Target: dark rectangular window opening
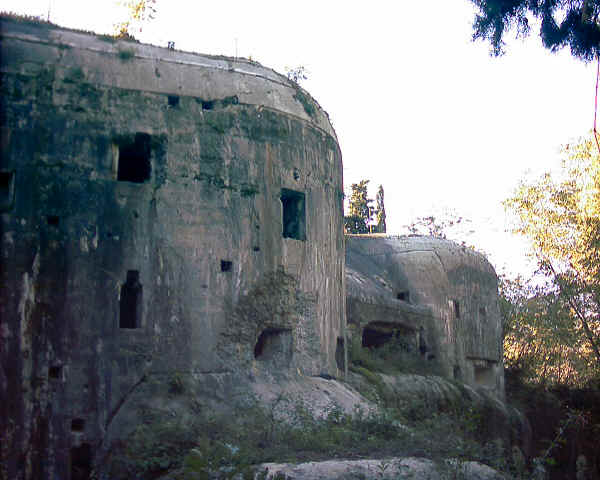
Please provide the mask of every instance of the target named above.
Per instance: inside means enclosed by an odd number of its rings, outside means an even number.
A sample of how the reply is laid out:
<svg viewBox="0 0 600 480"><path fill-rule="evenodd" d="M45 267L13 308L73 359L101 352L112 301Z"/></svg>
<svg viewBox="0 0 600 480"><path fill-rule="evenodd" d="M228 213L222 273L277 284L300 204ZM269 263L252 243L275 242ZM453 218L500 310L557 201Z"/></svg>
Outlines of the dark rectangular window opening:
<svg viewBox="0 0 600 480"><path fill-rule="evenodd" d="M231 271L232 267L232 261L222 260L221 261L221 272L227 272Z"/></svg>
<svg viewBox="0 0 600 480"><path fill-rule="evenodd" d="M213 110L215 102L213 101L201 101L202 109L205 110Z"/></svg>
<svg viewBox="0 0 600 480"><path fill-rule="evenodd" d="M143 183L150 179L151 169L151 135L144 133L136 133L134 139L122 140L119 145L119 151L117 177L117 181L126 181L136 183Z"/></svg>
<svg viewBox="0 0 600 480"><path fill-rule="evenodd" d="M479 309L480 316L483 318L485 318L487 315L487 308L485 306L481 306Z"/></svg>
<svg viewBox="0 0 600 480"><path fill-rule="evenodd" d="M284 238L290 238L304 241L306 238L306 224L305 201L305 193L287 189L281 189L282 219L283 229L282 234Z"/></svg>
<svg viewBox="0 0 600 480"><path fill-rule="evenodd" d="M142 296L142 286L139 281L139 271L133 270L128 270L126 283L121 286L119 328L130 329L140 328L141 324Z"/></svg>
<svg viewBox="0 0 600 480"><path fill-rule="evenodd" d="M92 457L93 459L91 445L87 443L83 443L78 447L72 447L70 451L71 469L71 480L88 480L92 472Z"/></svg>
<svg viewBox="0 0 600 480"><path fill-rule="evenodd" d="M8 211L12 209L14 202L14 191L15 175L14 171L0 171L0 212Z"/></svg>
<svg viewBox="0 0 600 480"><path fill-rule="evenodd" d="M450 303L453 313L455 318L460 318L460 306L458 301L456 300L451 300Z"/></svg>
<svg viewBox="0 0 600 480"><path fill-rule="evenodd" d="M51 379L59 379L61 378L62 370L62 366L58 365L56 366L50 366L48 370L48 377Z"/></svg>
<svg viewBox="0 0 600 480"><path fill-rule="evenodd" d="M344 342L344 338L338 336L336 343L336 348L335 357L337 368L342 371L346 370L345 369L345 361Z"/></svg>
<svg viewBox="0 0 600 480"><path fill-rule="evenodd" d="M71 422L71 431L76 432L80 432L84 431L85 425L85 420L80 418L73 418Z"/></svg>
<svg viewBox="0 0 600 480"><path fill-rule="evenodd" d="M396 296L397 300L401 300L407 302L409 302L409 296L410 298L409 291L399 291Z"/></svg>
<svg viewBox="0 0 600 480"><path fill-rule="evenodd" d="M48 215L47 218L47 224L51 226L58 226L60 222L60 217L55 215Z"/></svg>
<svg viewBox="0 0 600 480"><path fill-rule="evenodd" d="M169 95L168 98L168 105L171 107L177 107L179 104L180 99L179 96L173 95Z"/></svg>

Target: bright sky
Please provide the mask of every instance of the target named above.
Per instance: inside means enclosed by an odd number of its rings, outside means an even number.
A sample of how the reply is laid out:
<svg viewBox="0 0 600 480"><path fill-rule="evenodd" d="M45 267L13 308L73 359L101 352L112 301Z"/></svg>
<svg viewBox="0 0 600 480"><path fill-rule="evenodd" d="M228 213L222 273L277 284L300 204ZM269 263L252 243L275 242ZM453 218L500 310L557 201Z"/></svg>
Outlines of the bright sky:
<svg viewBox="0 0 600 480"><path fill-rule="evenodd" d="M595 67L573 59L567 51L554 55L543 49L535 30L528 41L510 41L506 57L490 58L487 43L471 43L473 8L467 0L390 1L310 0L291 2L283 0L211 1L157 0L157 16L136 36L140 41L161 45L174 40L176 48L203 53L249 57L280 72L303 64L309 71L309 79L301 83L330 115L343 153L345 189L364 178L369 179L373 198L380 183L384 186L389 233L399 233L413 218L450 209L472 220L473 235L466 240L487 252L498 270L523 270L524 246L503 233L506 227L501 201L509 195L527 170L538 172L557 166L559 147L593 128ZM114 23L124 17L113 0L2 0L2 10L43 16L60 25L109 33Z"/></svg>

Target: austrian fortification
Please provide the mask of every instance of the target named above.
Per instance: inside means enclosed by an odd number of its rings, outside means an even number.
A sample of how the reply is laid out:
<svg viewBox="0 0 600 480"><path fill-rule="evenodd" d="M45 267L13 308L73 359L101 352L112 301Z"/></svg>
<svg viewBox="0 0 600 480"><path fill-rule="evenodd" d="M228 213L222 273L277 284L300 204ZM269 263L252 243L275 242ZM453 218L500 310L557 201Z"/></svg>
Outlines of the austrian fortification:
<svg viewBox="0 0 600 480"><path fill-rule="evenodd" d="M47 478L70 478L70 462L80 462L85 469L100 442L116 427L114 417L138 383L171 372L201 376L236 371L293 371L308 375L339 375L335 354L342 344L345 305L343 293L342 164L336 137L325 113L306 92L283 76L250 61L198 55L3 19L0 25L2 74L0 204L2 210L1 375L2 455L8 462L8 477Z"/></svg>
<svg viewBox="0 0 600 480"><path fill-rule="evenodd" d="M252 61L188 53L58 28L52 25L2 18L0 22L1 121L0 194L1 233L0 290L0 445L2 478L70 480L108 477L103 469L112 453L126 447L128 434L152 415L186 421L201 411L271 400L283 394L302 396L315 409L333 403L345 410L377 408L341 379L348 370L348 343L359 339L361 348L377 349L392 339L419 362L440 364L439 375L483 388L496 398L503 398L501 324L497 301L497 278L485 258L455 244L426 238L348 238L345 251L341 152L327 115L307 92L287 78Z"/></svg>

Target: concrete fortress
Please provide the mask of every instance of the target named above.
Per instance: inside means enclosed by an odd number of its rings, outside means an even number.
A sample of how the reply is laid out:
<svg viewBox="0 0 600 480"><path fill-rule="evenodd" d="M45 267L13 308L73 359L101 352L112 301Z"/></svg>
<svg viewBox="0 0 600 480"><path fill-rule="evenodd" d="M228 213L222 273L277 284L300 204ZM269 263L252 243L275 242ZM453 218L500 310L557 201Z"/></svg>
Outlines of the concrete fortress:
<svg viewBox="0 0 600 480"><path fill-rule="evenodd" d="M349 238L344 245L342 163L336 136L324 110L297 84L271 70L247 60L193 54L62 29L46 24L0 18L0 64L2 96L0 106L0 277L0 478L77 480L86 477L133 428L147 404L173 405L167 388L177 388L182 377L190 380L192 401L233 406L267 385L281 387L289 378L300 390L327 381L327 396L339 390L346 399L366 400L337 379L346 367L346 308L349 331L367 348L378 347L393 337L421 362L439 361L442 375L503 396L502 344L496 273L484 257L451 242L425 238Z"/></svg>
<svg viewBox="0 0 600 480"><path fill-rule="evenodd" d="M341 375L335 358L342 359L345 314L341 152L327 115L305 91L286 78L251 61L187 53L66 30L47 25L0 20L2 76L0 194L2 253L0 381L3 474L10 478L75 478L78 470L89 471L93 451L116 425L115 416L133 389L150 376L178 372L200 376L233 372L299 372L304 375Z"/></svg>
<svg viewBox="0 0 600 480"><path fill-rule="evenodd" d="M413 352L425 363L436 363L440 375L486 390L500 398L504 398L504 382L502 344L502 321L499 309L497 277L493 267L482 254L447 240L429 237L372 238L361 236L348 237L346 244L346 291L348 328L352 335L360 335L362 345L378 347L392 340L401 343L408 353Z"/></svg>

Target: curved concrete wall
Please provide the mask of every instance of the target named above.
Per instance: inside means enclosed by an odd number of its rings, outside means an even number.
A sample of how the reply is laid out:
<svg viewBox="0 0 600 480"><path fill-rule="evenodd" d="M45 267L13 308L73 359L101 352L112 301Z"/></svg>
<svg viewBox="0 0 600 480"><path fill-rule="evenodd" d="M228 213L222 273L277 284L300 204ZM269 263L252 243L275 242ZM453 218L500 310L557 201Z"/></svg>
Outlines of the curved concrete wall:
<svg viewBox="0 0 600 480"><path fill-rule="evenodd" d="M497 277L493 268L483 255L450 241L431 237L371 237L351 236L346 238L346 271L348 322L364 328L367 322L377 321L397 324L418 333L423 326L427 347L440 362L446 376L495 391L502 398L504 394L504 382L502 356L502 323L498 303Z"/></svg>
<svg viewBox="0 0 600 480"><path fill-rule="evenodd" d="M2 119L1 201L2 215L2 346L1 397L4 432L9 432L2 444L8 478L70 478L69 453L73 446L99 443L128 392L149 375L175 371L197 375L230 372L300 372L306 375L339 374L334 355L344 326L342 207L342 169L340 148L326 114L306 92L277 73L249 61L198 55L3 19L1 23Z"/></svg>

